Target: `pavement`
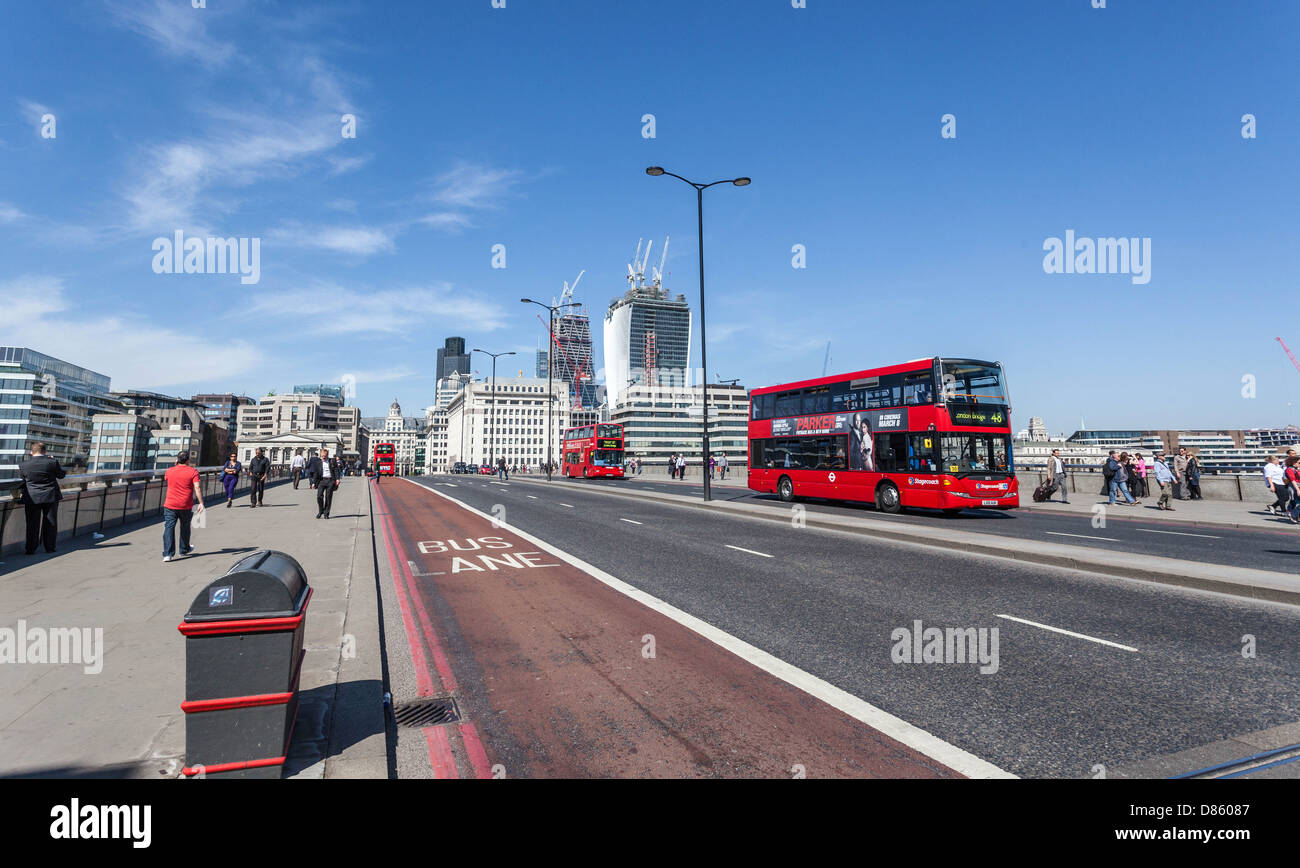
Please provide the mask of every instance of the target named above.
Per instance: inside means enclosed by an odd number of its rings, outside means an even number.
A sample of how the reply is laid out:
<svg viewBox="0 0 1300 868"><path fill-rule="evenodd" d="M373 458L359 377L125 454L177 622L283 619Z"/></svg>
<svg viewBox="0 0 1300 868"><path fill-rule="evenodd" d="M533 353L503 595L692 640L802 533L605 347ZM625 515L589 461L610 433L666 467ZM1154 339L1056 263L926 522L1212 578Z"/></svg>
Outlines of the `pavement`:
<svg viewBox="0 0 1300 868"><path fill-rule="evenodd" d="M888 539L811 522L773 521L748 510L696 508L642 491L614 497L597 484L513 479L509 484L446 475L424 478L427 501L451 499L506 524L500 529L582 562L592 579L547 594L546 605L526 605L538 571L504 568L453 579L435 538L448 535L444 508L411 505L412 522L396 524L406 550L431 552L411 558L421 574L412 577L431 602L431 622L461 689L480 689L471 706L485 732L486 760L511 765L515 754L552 756L585 744L596 756L582 768L611 768L599 678L549 706L526 699L532 677L541 689L560 665L582 662L612 678L639 664L626 658L649 611L632 620L564 617L583 610L583 596L609 577L716 630L1006 773L1038 777L1166 777L1294 745L1300 710L1300 610L1290 606L975 553L944 542L950 523L933 515L928 543ZM895 636L920 621L927 628L1000 630L1000 665L991 674L957 657L913 666L895 659ZM1251 777L1297 777L1300 764L1277 754L1278 766L1248 770ZM679 725L720 717L689 701L673 708ZM767 714L774 740L803 725L803 719ZM570 639L568 647L539 644L555 629ZM623 653L608 650L610 629L616 631ZM689 671L674 674L693 686L703 675ZM732 700L718 692L716 701L730 710ZM494 732L484 721L509 720ZM702 763L692 773L711 774Z"/></svg>
<svg viewBox="0 0 1300 868"><path fill-rule="evenodd" d="M110 530L103 540L77 537L53 555L11 556L0 567L0 628L14 629L20 619L29 627L85 627L102 630L102 671L90 675L80 664L13 663L0 668L0 776L176 778L184 761L185 640L176 628L196 595L244 554L263 548L283 550L301 562L314 589L307 617L299 715L285 773L298 777L388 777L382 697L382 660L367 485L359 478L346 478L336 493L331 520L316 520L315 491L280 483L265 490L265 507L252 512L243 497L235 508L209 504L204 527L194 527L192 541L198 551L167 564L161 561L161 519Z"/></svg>

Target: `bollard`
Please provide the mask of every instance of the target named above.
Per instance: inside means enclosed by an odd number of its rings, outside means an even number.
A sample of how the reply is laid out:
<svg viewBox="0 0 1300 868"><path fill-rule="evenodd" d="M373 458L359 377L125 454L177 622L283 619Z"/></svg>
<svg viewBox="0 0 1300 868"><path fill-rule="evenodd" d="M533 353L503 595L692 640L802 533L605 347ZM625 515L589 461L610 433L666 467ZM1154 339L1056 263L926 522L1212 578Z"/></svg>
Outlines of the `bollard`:
<svg viewBox="0 0 1300 868"><path fill-rule="evenodd" d="M186 663L186 691L182 709L186 715L186 776L277 779L281 776L297 713L306 611L312 592L300 563L279 551L263 550L242 558L198 594L178 628L185 637Z"/></svg>

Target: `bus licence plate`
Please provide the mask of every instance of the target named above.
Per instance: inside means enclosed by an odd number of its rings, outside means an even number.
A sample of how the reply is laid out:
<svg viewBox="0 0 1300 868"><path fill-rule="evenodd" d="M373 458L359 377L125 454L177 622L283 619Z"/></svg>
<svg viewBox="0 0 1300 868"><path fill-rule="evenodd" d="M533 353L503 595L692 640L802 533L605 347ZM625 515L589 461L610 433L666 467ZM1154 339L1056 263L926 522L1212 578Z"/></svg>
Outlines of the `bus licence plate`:
<svg viewBox="0 0 1300 868"><path fill-rule="evenodd" d="M996 500L982 500L982 506L996 506L1000 503Z"/></svg>

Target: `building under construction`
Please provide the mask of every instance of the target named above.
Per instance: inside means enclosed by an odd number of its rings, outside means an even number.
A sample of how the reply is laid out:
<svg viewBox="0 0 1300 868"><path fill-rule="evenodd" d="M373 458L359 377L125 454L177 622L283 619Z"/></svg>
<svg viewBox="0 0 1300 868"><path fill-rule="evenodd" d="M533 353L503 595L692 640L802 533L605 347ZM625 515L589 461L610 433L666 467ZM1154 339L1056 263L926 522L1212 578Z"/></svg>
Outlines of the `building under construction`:
<svg viewBox="0 0 1300 868"><path fill-rule="evenodd" d="M595 390L593 363L593 350L589 318L584 308L579 308L573 313L566 313L556 318L554 332L553 376L570 384L570 403L573 408L591 408L597 405Z"/></svg>
<svg viewBox="0 0 1300 868"><path fill-rule="evenodd" d="M612 300L604 318L604 348L606 381L611 408L622 406L627 389L632 385L675 387L685 387L688 382L692 318L690 308L683 295L672 296L664 285L664 267L668 246L665 242L659 268L653 268L651 280L646 281L646 267L651 245L646 245L644 255L640 242L633 262L628 267L629 289L620 297Z"/></svg>

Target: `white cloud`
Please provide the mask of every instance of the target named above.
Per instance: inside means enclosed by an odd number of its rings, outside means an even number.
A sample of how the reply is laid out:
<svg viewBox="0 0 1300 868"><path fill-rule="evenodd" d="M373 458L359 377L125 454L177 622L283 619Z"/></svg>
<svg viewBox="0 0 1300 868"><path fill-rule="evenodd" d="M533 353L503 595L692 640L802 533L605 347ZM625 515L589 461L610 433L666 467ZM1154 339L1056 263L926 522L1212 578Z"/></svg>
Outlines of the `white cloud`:
<svg viewBox="0 0 1300 868"><path fill-rule="evenodd" d="M507 195L523 174L519 171L492 168L478 164L461 163L436 178L437 187L433 197L434 201L453 207L483 209L497 206L499 200Z"/></svg>
<svg viewBox="0 0 1300 868"><path fill-rule="evenodd" d="M10 223L15 222L27 216L15 206L8 202L0 201L0 223Z"/></svg>
<svg viewBox="0 0 1300 868"><path fill-rule="evenodd" d="M15 315L0 320L0 343L37 347L41 352L110 376L115 388L157 388L232 377L257 369L262 360L261 350L239 338L208 340L201 329L191 332L123 316L96 317L79 315L64 298L62 279L50 276L31 275L0 282L0 296L16 306Z"/></svg>
<svg viewBox="0 0 1300 868"><path fill-rule="evenodd" d="M175 57L196 59L208 66L221 66L232 56L235 50L232 44L220 41L209 35L208 27L220 12L213 8L194 9L191 3L180 0L131 0L110 4L109 9L117 23L145 37L157 45L166 53Z"/></svg>
<svg viewBox="0 0 1300 868"><path fill-rule="evenodd" d="M441 281L431 286L374 291L356 290L332 284L321 284L308 288L279 293L261 294L250 300L251 312L281 313L286 310L309 312L323 307L332 313L320 317L305 315L302 322L315 335L333 335L377 333L396 335L422 334L435 324L448 332L496 330L504 325L506 312L498 305L473 298Z"/></svg>
<svg viewBox="0 0 1300 868"><path fill-rule="evenodd" d="M403 365L392 368L373 370L344 372L336 377L336 381L342 382L350 376L356 384L369 384L396 381L419 375L418 371L408 366Z"/></svg>
<svg viewBox="0 0 1300 868"><path fill-rule="evenodd" d="M308 227L296 224L271 230L267 235L270 239L292 246L363 256L367 256L382 252L393 252L395 248L391 234L385 229L361 226L353 227Z"/></svg>
<svg viewBox="0 0 1300 868"><path fill-rule="evenodd" d="M443 229L454 232L473 225L472 221L464 215L454 212L440 212L427 215L417 220L419 224L438 229Z"/></svg>
<svg viewBox="0 0 1300 868"><path fill-rule="evenodd" d="M374 155L364 155L362 156L351 157L329 156L327 159L330 166L331 175L340 175L358 169L370 162Z"/></svg>
<svg viewBox="0 0 1300 868"><path fill-rule="evenodd" d="M47 114L55 114L52 108L46 105L32 101L23 99L19 101L23 114L32 125L39 136L43 125L41 118Z"/></svg>

